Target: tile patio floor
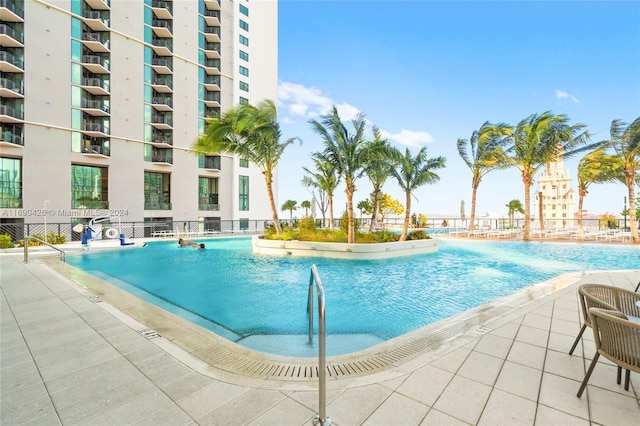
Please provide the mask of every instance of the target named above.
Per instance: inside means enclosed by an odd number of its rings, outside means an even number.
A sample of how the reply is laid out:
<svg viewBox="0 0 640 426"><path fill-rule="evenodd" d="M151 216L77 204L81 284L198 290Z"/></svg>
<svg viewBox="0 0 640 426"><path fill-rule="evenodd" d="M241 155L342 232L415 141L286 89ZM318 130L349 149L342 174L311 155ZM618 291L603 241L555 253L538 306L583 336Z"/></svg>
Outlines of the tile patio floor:
<svg viewBox="0 0 640 426"><path fill-rule="evenodd" d="M21 255L0 253L0 417L1 425L311 425L318 410L317 380L291 383L238 376L208 367L162 337L150 339L136 331L136 322L107 303L94 303L87 291L34 259L24 265ZM593 336L589 328L573 356L566 354L581 326L575 288L582 282L600 282L632 290L640 279L640 270L590 273L575 283L487 323L488 333L481 335L467 334L383 372L355 378L327 379L327 414L334 425L630 425L640 425L640 375L633 373L629 392L615 382L616 368L601 358L581 399L575 396L594 351Z"/></svg>

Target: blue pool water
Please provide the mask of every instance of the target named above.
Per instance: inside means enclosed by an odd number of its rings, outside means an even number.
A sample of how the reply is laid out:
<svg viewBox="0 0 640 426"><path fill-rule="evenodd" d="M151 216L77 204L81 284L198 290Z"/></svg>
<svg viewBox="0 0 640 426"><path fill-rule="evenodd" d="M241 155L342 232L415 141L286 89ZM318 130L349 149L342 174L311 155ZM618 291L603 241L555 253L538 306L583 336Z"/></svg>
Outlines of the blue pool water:
<svg viewBox="0 0 640 426"><path fill-rule="evenodd" d="M267 256L252 254L250 238L203 240L207 247L204 251L178 247L177 242L154 242L143 248L69 256L67 262L244 346L260 351L289 356L316 356L318 350L307 345L308 320L306 307L311 264L317 265L325 290L327 309L328 355L357 351L501 297L566 272L639 268L640 248L628 246L575 244L472 241L441 239L438 253L383 260L348 260Z"/></svg>

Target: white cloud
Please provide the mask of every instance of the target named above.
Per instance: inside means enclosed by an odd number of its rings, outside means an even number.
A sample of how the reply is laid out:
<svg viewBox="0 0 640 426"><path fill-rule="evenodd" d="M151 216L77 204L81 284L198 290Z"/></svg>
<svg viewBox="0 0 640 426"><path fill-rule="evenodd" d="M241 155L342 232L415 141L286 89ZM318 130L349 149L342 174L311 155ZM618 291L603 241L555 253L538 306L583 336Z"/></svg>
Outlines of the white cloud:
<svg viewBox="0 0 640 426"><path fill-rule="evenodd" d="M561 90L556 90L556 94L555 95L558 100L568 99L575 103L579 103L579 100L573 95Z"/></svg>
<svg viewBox="0 0 640 426"><path fill-rule="evenodd" d="M359 112L357 108L347 103L335 104L334 100L315 87L308 87L294 83L280 81L278 88L278 102L281 112L286 112L291 120L295 117L300 117L311 118L328 113L334 104L343 120L349 120L355 117Z"/></svg>
<svg viewBox="0 0 640 426"><path fill-rule="evenodd" d="M381 130L381 134L383 138L391 140L403 145L411 147L421 147L425 145L433 142L433 137L429 133L425 132L419 132L403 129L399 133L393 134L384 130Z"/></svg>

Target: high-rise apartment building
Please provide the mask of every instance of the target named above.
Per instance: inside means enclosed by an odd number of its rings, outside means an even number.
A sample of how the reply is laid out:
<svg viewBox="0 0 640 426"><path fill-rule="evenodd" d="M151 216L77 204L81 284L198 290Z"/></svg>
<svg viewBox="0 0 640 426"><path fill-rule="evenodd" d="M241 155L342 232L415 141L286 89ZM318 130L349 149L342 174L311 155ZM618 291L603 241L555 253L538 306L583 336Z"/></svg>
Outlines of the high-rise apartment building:
<svg viewBox="0 0 640 426"><path fill-rule="evenodd" d="M573 222L575 210L575 192L572 188L571 179L568 171L564 167L564 160L560 158L546 164L544 172L541 173L538 180L538 189L535 196L535 211L534 216L540 219L540 213L545 224L545 228L554 229L562 229L575 226Z"/></svg>
<svg viewBox="0 0 640 426"><path fill-rule="evenodd" d="M205 129L206 119L240 103L255 104L264 99L277 99L277 0L74 0L56 1L28 0L0 0L0 138L0 223L41 223L45 212L49 222L83 222L96 215L120 215L123 221L168 222L200 221L210 223L227 220L242 221L271 217L262 173L245 159L223 154L198 157L189 148Z"/></svg>

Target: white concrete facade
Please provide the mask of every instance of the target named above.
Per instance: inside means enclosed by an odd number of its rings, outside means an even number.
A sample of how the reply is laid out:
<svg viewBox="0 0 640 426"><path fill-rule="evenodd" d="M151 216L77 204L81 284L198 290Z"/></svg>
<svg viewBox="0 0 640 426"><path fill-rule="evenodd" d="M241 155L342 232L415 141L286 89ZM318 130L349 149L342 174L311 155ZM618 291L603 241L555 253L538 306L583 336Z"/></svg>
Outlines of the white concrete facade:
<svg viewBox="0 0 640 426"><path fill-rule="evenodd" d="M10 26L9 37L2 35L1 44L2 97L0 155L2 161L0 219L6 222L42 223L41 211L46 209L49 222L67 223L103 214L119 213L124 221L166 220L178 222L208 219L233 220L263 220L271 217L263 175L254 164L241 164L241 158L221 154L202 160L189 149L204 129L205 117L218 114L242 102L255 104L264 99L277 99L277 1L184 0L176 1L140 0L68 0L64 1L8 0L0 6L2 21ZM99 168L95 191L85 205L74 192L72 180L78 165ZM157 199L151 196L148 175L156 172L167 185ZM249 178L248 207L242 208L239 191L241 175ZM214 182L203 198L202 177ZM12 168L19 168L19 180ZM273 186L277 203L277 184Z"/></svg>

